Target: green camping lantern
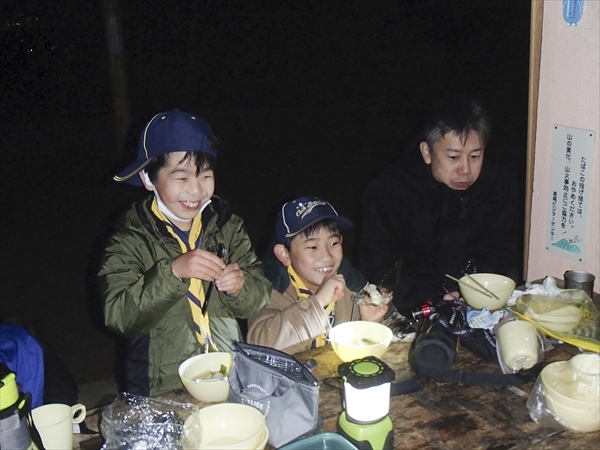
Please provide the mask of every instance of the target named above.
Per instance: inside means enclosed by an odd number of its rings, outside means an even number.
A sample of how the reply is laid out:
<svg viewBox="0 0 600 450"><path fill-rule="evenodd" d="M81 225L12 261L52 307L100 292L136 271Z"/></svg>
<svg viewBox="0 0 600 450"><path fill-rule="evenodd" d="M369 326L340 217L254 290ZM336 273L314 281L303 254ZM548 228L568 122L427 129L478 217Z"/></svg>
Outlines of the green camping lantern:
<svg viewBox="0 0 600 450"><path fill-rule="evenodd" d="M393 425L389 416L390 392L390 384L395 378L395 373L382 361L375 357L370 356L340 365L337 370L344 382L343 394L344 410L339 417L337 425L338 432L345 437L361 450L386 449L393 449Z"/></svg>

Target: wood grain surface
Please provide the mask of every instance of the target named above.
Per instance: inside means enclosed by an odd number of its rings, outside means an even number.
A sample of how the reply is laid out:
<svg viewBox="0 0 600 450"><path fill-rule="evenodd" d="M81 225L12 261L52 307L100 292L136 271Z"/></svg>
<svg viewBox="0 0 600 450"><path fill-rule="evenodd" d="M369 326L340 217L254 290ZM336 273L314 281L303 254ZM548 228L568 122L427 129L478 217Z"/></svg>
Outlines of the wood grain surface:
<svg viewBox="0 0 600 450"><path fill-rule="evenodd" d="M600 439L600 432L578 433L559 428L544 427L534 422L530 417L526 403L534 383L518 387L499 387L458 385L451 383L428 382L422 391L391 397L389 414L394 426L394 447L398 449L528 449L573 449L596 448ZM302 363L314 358L318 364L312 371L320 382L320 413L323 419L323 426L318 432L335 432L337 419L342 409L340 383L323 382L328 378L337 377L337 369L341 362L330 346L326 346L295 355ZM396 372L396 382L412 376L408 361L409 343L392 343L382 360ZM484 361L463 349L459 349L453 369L501 373L497 361ZM544 363L568 359L580 351L574 347L564 344L547 351ZM101 448L101 439L97 436L75 435L76 449L94 450ZM176 390L160 397L179 402L192 402L201 407L209 405L196 401L184 391ZM98 429L101 415L98 411L88 415L86 422L91 429Z"/></svg>

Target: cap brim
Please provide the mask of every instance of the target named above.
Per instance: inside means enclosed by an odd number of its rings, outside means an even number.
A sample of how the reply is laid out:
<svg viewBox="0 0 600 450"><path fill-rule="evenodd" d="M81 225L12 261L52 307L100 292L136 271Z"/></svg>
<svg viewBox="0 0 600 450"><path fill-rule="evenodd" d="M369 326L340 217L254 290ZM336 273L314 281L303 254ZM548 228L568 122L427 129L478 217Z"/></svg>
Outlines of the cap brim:
<svg viewBox="0 0 600 450"><path fill-rule="evenodd" d="M141 180L137 174L145 168L153 159L147 159L142 162L136 161L128 166L122 171L117 175L113 177L114 180L120 182L126 182L130 184L138 186L142 186Z"/></svg>

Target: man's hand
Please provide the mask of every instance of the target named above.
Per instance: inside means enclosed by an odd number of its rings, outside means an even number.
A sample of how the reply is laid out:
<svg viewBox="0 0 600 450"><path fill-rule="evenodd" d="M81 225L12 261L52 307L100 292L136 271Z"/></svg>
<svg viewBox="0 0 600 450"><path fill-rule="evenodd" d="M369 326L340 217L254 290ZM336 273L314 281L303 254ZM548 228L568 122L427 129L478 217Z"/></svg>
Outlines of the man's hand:
<svg viewBox="0 0 600 450"><path fill-rule="evenodd" d="M195 278L206 281L213 281L220 277L226 268L225 264L219 257L208 251L200 249L195 249L179 256L172 261L171 266L173 274L178 278L183 279Z"/></svg>
<svg viewBox="0 0 600 450"><path fill-rule="evenodd" d="M444 302L445 301L458 300L460 297L460 293L457 291L447 292L443 297Z"/></svg>
<svg viewBox="0 0 600 450"><path fill-rule="evenodd" d="M340 274L336 274L325 278L317 290L315 296L322 307L325 307L334 302L344 297L345 283L344 276Z"/></svg>
<svg viewBox="0 0 600 450"><path fill-rule="evenodd" d="M216 279L215 284L218 290L232 297L237 297L244 285L244 273L237 263L233 263L226 266L221 275Z"/></svg>

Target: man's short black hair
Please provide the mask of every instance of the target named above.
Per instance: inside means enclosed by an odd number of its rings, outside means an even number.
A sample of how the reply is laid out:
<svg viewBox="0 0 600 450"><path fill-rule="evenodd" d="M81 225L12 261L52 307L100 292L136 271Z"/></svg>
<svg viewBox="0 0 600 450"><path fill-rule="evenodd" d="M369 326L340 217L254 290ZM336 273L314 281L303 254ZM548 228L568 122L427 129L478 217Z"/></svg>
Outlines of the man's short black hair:
<svg viewBox="0 0 600 450"><path fill-rule="evenodd" d="M475 133L481 139L482 145L486 146L491 130L490 121L486 110L480 101L472 98L461 96L450 96L442 99L435 103L427 115L424 122L422 139L433 149L433 144L442 139L449 133L457 134L465 143L471 133Z"/></svg>

